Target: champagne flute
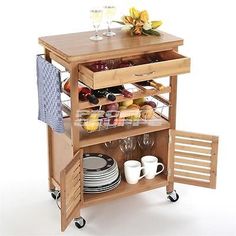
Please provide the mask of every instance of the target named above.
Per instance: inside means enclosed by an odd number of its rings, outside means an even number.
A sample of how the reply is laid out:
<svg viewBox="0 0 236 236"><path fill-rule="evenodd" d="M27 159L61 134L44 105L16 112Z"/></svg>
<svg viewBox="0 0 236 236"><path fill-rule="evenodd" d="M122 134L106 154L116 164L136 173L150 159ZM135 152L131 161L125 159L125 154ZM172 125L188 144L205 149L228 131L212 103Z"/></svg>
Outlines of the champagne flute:
<svg viewBox="0 0 236 236"><path fill-rule="evenodd" d="M136 138L134 137L128 137L124 139L120 139L119 142L119 146L121 150L125 155L125 160L129 160L132 159L132 152L135 150L136 146Z"/></svg>
<svg viewBox="0 0 236 236"><path fill-rule="evenodd" d="M112 32L110 27L111 25L111 23L116 13L116 9L115 6L110 5L106 5L105 7L104 5L104 14L107 25L107 27L108 27L106 32L105 32L102 34L108 37L111 37L117 35L113 32Z"/></svg>
<svg viewBox="0 0 236 236"><path fill-rule="evenodd" d="M95 30L95 35L90 37L90 40L97 41L99 41L103 39L102 37L98 35L98 29L102 20L103 12L101 9L92 9L90 12L90 16L93 26Z"/></svg>

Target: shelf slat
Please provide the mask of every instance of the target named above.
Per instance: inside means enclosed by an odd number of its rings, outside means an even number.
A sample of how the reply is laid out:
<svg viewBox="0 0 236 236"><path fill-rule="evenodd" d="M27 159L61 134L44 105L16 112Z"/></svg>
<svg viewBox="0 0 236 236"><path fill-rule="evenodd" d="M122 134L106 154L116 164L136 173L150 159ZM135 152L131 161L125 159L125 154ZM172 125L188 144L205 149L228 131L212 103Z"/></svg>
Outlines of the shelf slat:
<svg viewBox="0 0 236 236"><path fill-rule="evenodd" d="M132 195L146 191L148 191L156 188L161 187L167 186L167 177L163 175L159 175L153 179L149 180L147 180L144 178L134 185L128 184L123 177L121 182L117 188L108 192L102 193L98 193L84 194L84 202L83 207L87 207L91 205L111 200L117 199L122 197L126 197Z"/></svg>
<svg viewBox="0 0 236 236"><path fill-rule="evenodd" d="M136 99L144 97L153 96L161 94L170 93L171 91L171 87L168 86L163 89L164 90L159 91L155 89L151 89L139 90L135 92L133 92L133 98L126 98L122 95L116 95L116 100L115 102L122 102L125 101L132 99ZM105 105L113 103L115 101L110 101L105 98L100 98L99 101L100 102L96 105L92 104L87 101L80 101L78 106L80 110L85 109L91 108L93 107ZM71 95L67 92L63 90L63 91L66 95L70 96Z"/></svg>
<svg viewBox="0 0 236 236"><path fill-rule="evenodd" d="M155 116L158 117L158 122L156 125L146 124L141 125L137 126L127 127L127 126L112 128L106 130L96 131L92 133L91 133L86 132L81 126L80 135L80 148L81 148L98 144L114 140L140 135L144 133L149 133L171 128L169 122L162 118L157 115ZM70 138L71 136L71 131L70 126L71 128L70 118L65 118L64 121L65 131L65 135Z"/></svg>

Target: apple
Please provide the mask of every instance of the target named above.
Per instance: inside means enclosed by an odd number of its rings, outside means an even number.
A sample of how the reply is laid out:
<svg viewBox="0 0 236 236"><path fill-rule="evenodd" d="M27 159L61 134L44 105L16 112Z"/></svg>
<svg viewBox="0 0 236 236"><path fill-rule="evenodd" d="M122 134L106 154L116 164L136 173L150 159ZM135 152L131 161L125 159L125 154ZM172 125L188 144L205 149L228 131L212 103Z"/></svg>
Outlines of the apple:
<svg viewBox="0 0 236 236"><path fill-rule="evenodd" d="M152 107L152 108L156 108L157 105L156 104L154 101L148 101L144 102L144 105L148 105Z"/></svg>
<svg viewBox="0 0 236 236"><path fill-rule="evenodd" d="M136 99L132 102L135 104L139 105L139 106L144 104L145 102L145 98L143 97L141 98Z"/></svg>
<svg viewBox="0 0 236 236"><path fill-rule="evenodd" d="M127 117L127 120L137 121L140 120L140 113L139 115L135 115Z"/></svg>
<svg viewBox="0 0 236 236"><path fill-rule="evenodd" d="M136 104L131 104L133 105L128 106L128 109L138 109L139 111L140 107L140 106Z"/></svg>
<svg viewBox="0 0 236 236"><path fill-rule="evenodd" d="M117 119L119 118L110 118L109 120L109 124L112 126L117 126L119 120Z"/></svg>
<svg viewBox="0 0 236 236"><path fill-rule="evenodd" d="M119 104L117 103L113 103L105 105L102 107L103 110L108 111L112 110L117 111L119 108Z"/></svg>
<svg viewBox="0 0 236 236"><path fill-rule="evenodd" d="M153 119L152 118L154 114L154 112L152 106L148 105L145 105L141 107L141 118L147 120Z"/></svg>
<svg viewBox="0 0 236 236"><path fill-rule="evenodd" d="M119 106L119 111L121 111L127 109L127 107L125 106Z"/></svg>
<svg viewBox="0 0 236 236"><path fill-rule="evenodd" d="M127 107L133 104L133 100L131 99L129 100L127 100L120 103L121 106L123 106Z"/></svg>
<svg viewBox="0 0 236 236"><path fill-rule="evenodd" d="M118 118L113 117L109 118L104 118L102 121L102 125L106 127L113 127L118 125L120 121L120 119Z"/></svg>

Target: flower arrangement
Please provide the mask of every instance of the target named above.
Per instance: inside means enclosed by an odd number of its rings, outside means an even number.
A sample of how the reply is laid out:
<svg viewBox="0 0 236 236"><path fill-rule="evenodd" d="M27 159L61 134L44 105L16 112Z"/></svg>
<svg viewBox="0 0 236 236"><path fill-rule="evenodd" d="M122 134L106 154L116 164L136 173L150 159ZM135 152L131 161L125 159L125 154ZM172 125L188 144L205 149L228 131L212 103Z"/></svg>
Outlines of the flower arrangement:
<svg viewBox="0 0 236 236"><path fill-rule="evenodd" d="M149 16L147 10L139 11L135 8L133 7L129 9L129 11L130 15L124 16L122 17L121 21L113 21L122 25L123 25L122 30L126 31L130 31L131 36L138 35L155 35L160 36L160 33L157 31L156 30L162 23L162 21L149 21Z"/></svg>

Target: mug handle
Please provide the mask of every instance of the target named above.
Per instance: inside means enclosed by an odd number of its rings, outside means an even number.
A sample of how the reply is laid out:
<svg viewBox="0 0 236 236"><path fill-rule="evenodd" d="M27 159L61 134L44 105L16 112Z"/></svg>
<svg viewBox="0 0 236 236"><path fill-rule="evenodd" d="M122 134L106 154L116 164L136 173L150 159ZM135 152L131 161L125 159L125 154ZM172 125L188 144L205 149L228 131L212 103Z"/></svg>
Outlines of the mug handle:
<svg viewBox="0 0 236 236"><path fill-rule="evenodd" d="M143 175L139 177L139 180L146 176L147 174L148 173L144 174ZM140 170L141 173L141 170L145 169L145 167L141 167Z"/></svg>
<svg viewBox="0 0 236 236"><path fill-rule="evenodd" d="M161 171L162 173L164 169L164 165L162 163L158 163L157 166L157 168L160 164L162 167L162 171L161 169L158 173L157 171L155 175L157 175L161 173Z"/></svg>

